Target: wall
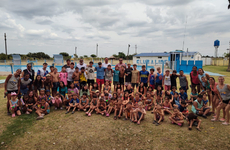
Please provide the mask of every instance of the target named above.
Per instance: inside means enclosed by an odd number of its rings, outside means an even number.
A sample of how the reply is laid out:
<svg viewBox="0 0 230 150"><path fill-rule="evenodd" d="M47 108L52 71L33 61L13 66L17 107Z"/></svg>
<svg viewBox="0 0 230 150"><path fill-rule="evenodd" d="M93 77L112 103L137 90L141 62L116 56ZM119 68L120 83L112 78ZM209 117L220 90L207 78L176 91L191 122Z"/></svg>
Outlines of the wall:
<svg viewBox="0 0 230 150"><path fill-rule="evenodd" d="M187 57L188 56L184 56L183 55L182 60L195 60L193 59L198 60L202 60L202 57L200 53L196 53L194 56L194 57L189 56Z"/></svg>
<svg viewBox="0 0 230 150"><path fill-rule="evenodd" d="M147 63L149 65L157 65L162 64L163 61L165 63L168 62L168 57L164 57L160 58L156 57L144 57L136 58L138 57L133 57L133 63L139 65L143 65Z"/></svg>

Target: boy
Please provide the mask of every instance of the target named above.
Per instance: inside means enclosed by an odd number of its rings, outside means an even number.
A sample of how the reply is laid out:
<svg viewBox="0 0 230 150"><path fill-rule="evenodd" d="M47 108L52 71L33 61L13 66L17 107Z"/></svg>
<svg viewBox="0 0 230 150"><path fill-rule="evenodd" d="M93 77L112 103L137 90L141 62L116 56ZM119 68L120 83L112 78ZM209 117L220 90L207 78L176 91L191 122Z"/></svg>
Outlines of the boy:
<svg viewBox="0 0 230 150"><path fill-rule="evenodd" d="M119 83L119 74L120 72L118 66L116 66L114 71L113 72L113 79L114 91L116 91L117 84Z"/></svg>
<svg viewBox="0 0 230 150"><path fill-rule="evenodd" d="M198 118L195 114L191 112L190 114L189 112L187 119L189 127L187 128L190 130L192 130L193 123L195 126L194 122L198 123L197 124L196 130L197 128L198 131L202 131L200 130L201 120L199 119Z"/></svg>
<svg viewBox="0 0 230 150"><path fill-rule="evenodd" d="M50 66L50 73L53 73L54 71L54 66Z"/></svg>
<svg viewBox="0 0 230 150"><path fill-rule="evenodd" d="M141 120L143 120L145 115L146 115L146 112L144 108L143 109L143 105L142 102L138 102L138 109L137 107L134 111L135 117L135 123L137 121L138 126L139 125ZM138 121L136 120L139 119Z"/></svg>
<svg viewBox="0 0 230 150"><path fill-rule="evenodd" d="M171 88L174 87L177 89L177 81L176 80L177 79L178 75L177 75L177 71L176 70L173 70L172 74L170 75L170 80L171 80ZM172 89L171 89L172 90Z"/></svg>
<svg viewBox="0 0 230 150"><path fill-rule="evenodd" d="M188 83L187 78L184 74L183 70L180 70L179 81L180 79L180 87L183 88L186 93L187 93L188 87Z"/></svg>
<svg viewBox="0 0 230 150"><path fill-rule="evenodd" d="M44 86L45 90L50 90L53 86L52 79L51 81L51 76L52 75L48 74L47 73L46 78L44 82Z"/></svg>
<svg viewBox="0 0 230 150"><path fill-rule="evenodd" d="M117 114L120 112L122 104L122 100L120 99L117 100L119 101L115 103L115 109L114 116L114 120L118 119L117 118ZM119 119L121 116L118 115Z"/></svg>
<svg viewBox="0 0 230 150"><path fill-rule="evenodd" d="M127 89L127 85L130 84L131 84L132 72L133 68L132 70L131 65L129 62L128 66L129 67L125 69L125 85Z"/></svg>
<svg viewBox="0 0 230 150"><path fill-rule="evenodd" d="M80 88L80 75L79 68L77 67L75 67L75 72L73 74L72 79L73 77L75 88L76 86L79 90Z"/></svg>
<svg viewBox="0 0 230 150"><path fill-rule="evenodd" d="M77 96L79 96L77 94L73 94L73 98L71 100L69 104L69 107L66 113L66 114L69 113L70 109L70 108L74 108L72 112L73 115L75 111L75 110L79 105L79 100Z"/></svg>
<svg viewBox="0 0 230 150"><path fill-rule="evenodd" d="M139 73L139 76L138 77L141 81L142 82L144 83L144 95L146 95L148 84L149 80L148 75L149 77L149 73L146 69L145 64L144 66L143 64L142 69Z"/></svg>
<svg viewBox="0 0 230 150"><path fill-rule="evenodd" d="M125 71L125 67L123 66L121 66L119 77L119 82L123 88L124 90L124 79Z"/></svg>
<svg viewBox="0 0 230 150"><path fill-rule="evenodd" d="M67 91L69 92L67 93L65 98L64 98L63 102L66 107L66 110L70 109L69 108L69 104L72 98L72 92L71 91Z"/></svg>
<svg viewBox="0 0 230 150"><path fill-rule="evenodd" d="M99 114L101 114L103 116L106 112L106 105L104 101L104 99L100 99L100 100L97 105L96 113Z"/></svg>
<svg viewBox="0 0 230 150"><path fill-rule="evenodd" d="M188 98L187 93L183 90L185 89L181 87L179 88L180 92L179 94L182 101L183 100L186 102L188 102Z"/></svg>
<svg viewBox="0 0 230 150"><path fill-rule="evenodd" d="M39 102L40 104L39 103L40 107L38 107L36 111L37 115L38 115L37 120L44 119L44 115L51 113L50 112L50 107L48 103L46 102L45 98L43 98L42 97L41 102Z"/></svg>
<svg viewBox="0 0 230 150"><path fill-rule="evenodd" d="M57 72L57 68L54 68L54 71L50 73L52 82L53 83L52 92L52 96L56 95L57 91L57 89L59 86L60 78L59 77L59 73Z"/></svg>
<svg viewBox="0 0 230 150"><path fill-rule="evenodd" d="M37 73L37 75L41 75L42 78L45 78L48 73L49 73L47 69L46 71L47 67L48 64L47 63L43 63L43 68L39 69Z"/></svg>
<svg viewBox="0 0 230 150"><path fill-rule="evenodd" d="M132 70L131 75L132 73L131 79L131 83L134 91L135 87L136 87L137 89L139 81L138 74L139 76L139 71L135 68L137 68L137 66L135 63L133 66L134 70Z"/></svg>
<svg viewBox="0 0 230 150"><path fill-rule="evenodd" d="M187 108L188 106L188 105L183 99L178 107L179 110L186 118L189 112Z"/></svg>
<svg viewBox="0 0 230 150"><path fill-rule="evenodd" d="M172 121L172 124L174 124L174 123L180 126L183 126L184 120L183 122L183 117L182 113L180 113L177 107L174 107L173 109L173 113L171 117L168 118Z"/></svg>
<svg viewBox="0 0 230 150"><path fill-rule="evenodd" d="M105 70L105 81L108 81L110 86L111 86L112 79L113 75L112 77L113 71L111 68L111 65L109 64Z"/></svg>
<svg viewBox="0 0 230 150"><path fill-rule="evenodd" d="M134 121L133 110L132 103L131 102L127 102L129 103L127 104L125 110L124 108L125 116L125 120L129 120L127 119L130 118L130 121Z"/></svg>
<svg viewBox="0 0 230 150"><path fill-rule="evenodd" d="M154 73L154 69L152 68L150 69L149 80L149 86L152 87L153 91L155 88L155 78L156 78Z"/></svg>
<svg viewBox="0 0 230 150"><path fill-rule="evenodd" d="M50 90L46 90L46 94L47 100L46 100L50 106L52 105L52 101L50 101L54 98L50 95Z"/></svg>
<svg viewBox="0 0 230 150"><path fill-rule="evenodd" d="M93 67L93 62L91 61L90 60L89 65L86 70L87 70L88 79L87 84L88 82L88 88L91 89L90 86L92 85L93 87L94 82L95 74L94 76L95 67Z"/></svg>
<svg viewBox="0 0 230 150"><path fill-rule="evenodd" d="M156 80L156 84L155 88L157 89L158 85L162 86L162 90L163 89L162 82L163 77L163 73L161 73L161 69L159 66L157 69Z"/></svg>
<svg viewBox="0 0 230 150"><path fill-rule="evenodd" d="M102 67L102 63L100 62L99 61L98 66L95 67L95 68L97 72L97 77L96 81L99 87L99 91L101 92L102 86L104 83L104 70L107 68Z"/></svg>
<svg viewBox="0 0 230 150"><path fill-rule="evenodd" d="M87 81L87 75L85 71L85 67L82 67L81 70L79 78L80 78L80 87L82 90L85 85L86 85Z"/></svg>
<svg viewBox="0 0 230 150"><path fill-rule="evenodd" d="M163 77L162 86L162 88L164 84L165 86L164 85L165 90L164 88L165 91L170 90L171 90L171 83L170 72L171 71L167 70L166 69L165 74Z"/></svg>
<svg viewBox="0 0 230 150"><path fill-rule="evenodd" d="M156 126L160 125L160 123L163 119L164 121L164 114L161 108L162 108L160 104L158 104L154 107L156 108L153 110L154 115L154 119L153 124L157 125Z"/></svg>
<svg viewBox="0 0 230 150"><path fill-rule="evenodd" d="M75 70L74 69L74 63L72 62L71 61L70 68L66 68L66 71L68 74L67 78L67 82L68 88L73 81L73 78L72 77Z"/></svg>

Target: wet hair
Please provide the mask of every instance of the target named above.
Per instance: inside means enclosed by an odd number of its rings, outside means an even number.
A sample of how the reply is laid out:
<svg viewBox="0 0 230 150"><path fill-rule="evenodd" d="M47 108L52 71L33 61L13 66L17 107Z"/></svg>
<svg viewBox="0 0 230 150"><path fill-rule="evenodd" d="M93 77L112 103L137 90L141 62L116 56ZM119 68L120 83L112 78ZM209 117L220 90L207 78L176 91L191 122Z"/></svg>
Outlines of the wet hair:
<svg viewBox="0 0 230 150"><path fill-rule="evenodd" d="M81 67L81 70L84 70L85 68L86 67Z"/></svg>
<svg viewBox="0 0 230 150"><path fill-rule="evenodd" d="M97 95L95 94L94 93L93 98L97 98Z"/></svg>
<svg viewBox="0 0 230 150"><path fill-rule="evenodd" d="M47 63L43 63L43 65L49 65Z"/></svg>
<svg viewBox="0 0 230 150"><path fill-rule="evenodd" d="M173 70L173 73L177 73L177 71L175 70Z"/></svg>
<svg viewBox="0 0 230 150"><path fill-rule="evenodd" d="M152 68L149 70L154 72L155 71L154 68Z"/></svg>
<svg viewBox="0 0 230 150"><path fill-rule="evenodd" d="M52 68L54 68L54 66L50 66L50 70Z"/></svg>
<svg viewBox="0 0 230 150"><path fill-rule="evenodd" d="M197 119L197 116L193 113L189 113L187 117L187 118L189 121L195 119Z"/></svg>
<svg viewBox="0 0 230 150"><path fill-rule="evenodd" d="M133 66L138 66L135 64L133 64Z"/></svg>
<svg viewBox="0 0 230 150"><path fill-rule="evenodd" d="M181 104L187 105L186 104L186 103L183 99L181 102Z"/></svg>
<svg viewBox="0 0 230 150"><path fill-rule="evenodd" d="M98 65L102 65L102 63L100 62L98 62Z"/></svg>
<svg viewBox="0 0 230 150"><path fill-rule="evenodd" d="M213 77L209 77L210 80L210 78L214 80L215 83L215 79Z"/></svg>
<svg viewBox="0 0 230 150"><path fill-rule="evenodd" d="M200 94L196 97L201 98L203 98L203 96L204 95Z"/></svg>
<svg viewBox="0 0 230 150"><path fill-rule="evenodd" d="M76 65L75 69L79 69Z"/></svg>
<svg viewBox="0 0 230 150"><path fill-rule="evenodd" d="M199 70L203 70L202 71L204 74L204 70L201 68L197 69Z"/></svg>
<svg viewBox="0 0 230 150"><path fill-rule="evenodd" d="M147 66L143 65L142 64L142 68L145 68Z"/></svg>
<svg viewBox="0 0 230 150"><path fill-rule="evenodd" d="M74 62L71 62L71 65L75 65Z"/></svg>
<svg viewBox="0 0 230 150"><path fill-rule="evenodd" d="M180 90L184 90L181 86L179 89Z"/></svg>
<svg viewBox="0 0 230 150"><path fill-rule="evenodd" d="M109 96L109 94L107 93L105 93L104 96Z"/></svg>
<svg viewBox="0 0 230 150"><path fill-rule="evenodd" d="M83 95L87 96L87 93L83 93Z"/></svg>

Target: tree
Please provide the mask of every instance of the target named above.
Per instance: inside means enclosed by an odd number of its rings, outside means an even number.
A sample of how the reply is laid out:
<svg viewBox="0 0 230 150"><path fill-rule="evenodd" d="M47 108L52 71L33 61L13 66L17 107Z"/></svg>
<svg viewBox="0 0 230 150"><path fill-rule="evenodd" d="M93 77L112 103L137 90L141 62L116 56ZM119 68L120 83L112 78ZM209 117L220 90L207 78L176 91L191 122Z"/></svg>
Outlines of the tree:
<svg viewBox="0 0 230 150"><path fill-rule="evenodd" d="M94 58L98 57L94 54L89 55L93 58Z"/></svg>
<svg viewBox="0 0 230 150"><path fill-rule="evenodd" d="M83 56L80 56L80 59L83 59Z"/></svg>
<svg viewBox="0 0 230 150"><path fill-rule="evenodd" d="M33 58L44 59L50 59L50 56L49 55L44 53L45 52L40 52L36 53L29 53L25 56L32 58L31 57Z"/></svg>
<svg viewBox="0 0 230 150"><path fill-rule="evenodd" d="M68 57L69 55L69 54L65 52L62 52L58 54L63 55L63 57Z"/></svg>
<svg viewBox="0 0 230 150"><path fill-rule="evenodd" d="M74 57L77 58L78 58L78 55L74 54Z"/></svg>
<svg viewBox="0 0 230 150"><path fill-rule="evenodd" d="M125 59L126 57L126 55L122 52L118 52L118 57L121 58Z"/></svg>
<svg viewBox="0 0 230 150"><path fill-rule="evenodd" d="M229 54L230 53L224 53L224 57L230 57Z"/></svg>
<svg viewBox="0 0 230 150"><path fill-rule="evenodd" d="M89 57L87 55L83 55L84 59L85 58Z"/></svg>

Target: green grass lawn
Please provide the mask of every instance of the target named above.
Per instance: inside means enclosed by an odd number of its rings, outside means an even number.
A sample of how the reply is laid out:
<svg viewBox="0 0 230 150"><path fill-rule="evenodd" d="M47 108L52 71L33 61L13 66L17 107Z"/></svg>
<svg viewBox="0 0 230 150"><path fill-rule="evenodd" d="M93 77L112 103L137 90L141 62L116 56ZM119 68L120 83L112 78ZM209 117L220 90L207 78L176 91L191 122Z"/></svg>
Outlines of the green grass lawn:
<svg viewBox="0 0 230 150"><path fill-rule="evenodd" d="M6 115L6 99L3 98L4 89L0 89L0 143L5 142L0 145L0 149L94 149L92 150L102 149L171 149L181 150L188 149L230 149L230 126L224 126L219 122L214 123L210 121L211 117L207 119L202 118L201 132L197 131L194 126L193 131L189 131L186 122L183 127L171 124L168 118L169 115L166 115L165 119L159 127L152 124L153 120L153 116L149 111L144 119L139 126L129 121L117 120L113 120L113 116L107 117L94 114L90 117L85 116L83 112L77 112L74 114L65 114L65 110L55 110L52 108L51 113L42 120L36 121L36 114L27 115L23 114L24 115L14 118ZM205 66L204 69L213 72L217 72L226 76L226 83L230 84L230 77L229 73L223 71L228 67L212 66Z"/></svg>

